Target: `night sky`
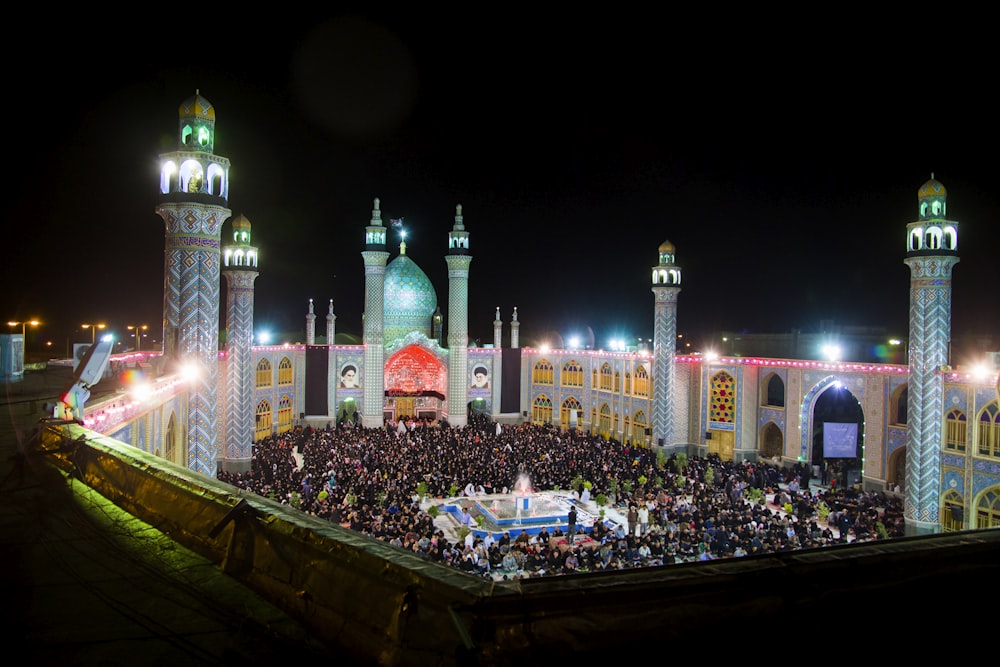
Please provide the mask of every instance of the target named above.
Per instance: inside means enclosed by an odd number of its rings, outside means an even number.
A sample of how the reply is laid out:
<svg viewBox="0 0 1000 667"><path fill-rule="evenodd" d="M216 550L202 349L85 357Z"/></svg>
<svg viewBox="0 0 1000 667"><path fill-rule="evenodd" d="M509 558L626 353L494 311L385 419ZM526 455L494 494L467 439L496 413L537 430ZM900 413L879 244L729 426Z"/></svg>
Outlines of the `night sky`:
<svg viewBox="0 0 1000 667"><path fill-rule="evenodd" d="M177 147L177 106L198 90L216 107L216 153L231 159L230 209L249 218L261 260L255 295L255 324L303 342L308 299L317 301L317 334L324 334L327 303L333 298L338 332L360 332L363 303L363 237L375 197L381 198L382 219L404 218L408 254L434 282L442 312L447 315L447 236L460 203L471 244L469 336L491 344L494 313L499 305L507 336L512 308L518 307L522 346L541 340L547 332L593 334L595 347L607 347L610 337L649 338L654 324L650 272L664 239L674 243L684 278L678 304L678 331L703 348L719 330L770 333L818 331L823 319L840 325L884 327L890 335L907 335L909 269L904 265L905 225L918 216L917 189L934 173L949 191L948 218L960 222L959 263L954 270L953 334L1000 332L999 205L994 53L967 35L952 38L941 24L930 41L891 25L780 27L762 15L667 23L652 16L575 16L469 14L438 19L413 9L382 16L300 14L237 20L223 30L199 30L194 17L176 18L177 26L83 29L71 20L45 34L45 57L4 46L9 67L7 133L14 180L4 233L3 314L10 319L40 318L46 325L28 343L90 341L80 323L162 324L164 224L155 213L158 156ZM389 248L395 257L400 237L390 228Z"/></svg>

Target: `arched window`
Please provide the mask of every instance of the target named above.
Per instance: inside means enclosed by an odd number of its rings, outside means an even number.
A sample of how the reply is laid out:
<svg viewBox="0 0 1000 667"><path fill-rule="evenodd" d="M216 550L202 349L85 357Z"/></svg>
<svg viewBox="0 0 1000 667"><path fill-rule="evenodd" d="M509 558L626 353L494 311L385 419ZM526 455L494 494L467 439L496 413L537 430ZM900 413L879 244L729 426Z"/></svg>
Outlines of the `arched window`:
<svg viewBox="0 0 1000 667"><path fill-rule="evenodd" d="M735 380L728 372L722 371L711 378L711 398L710 421L724 423L733 423L735 416Z"/></svg>
<svg viewBox="0 0 1000 667"><path fill-rule="evenodd" d="M966 452L967 422L965 414L962 410L956 408L949 411L946 416L945 449L951 451L962 453Z"/></svg>
<svg viewBox="0 0 1000 667"><path fill-rule="evenodd" d="M256 369L256 389L269 388L272 386L272 367L270 363L267 359L261 359L258 363Z"/></svg>
<svg viewBox="0 0 1000 667"><path fill-rule="evenodd" d="M891 425L904 426L907 424L907 414L908 386L903 384L894 391L890 397L889 408L889 421Z"/></svg>
<svg viewBox="0 0 1000 667"><path fill-rule="evenodd" d="M981 496L976 508L976 528L995 528L1000 527L1000 497L996 488L993 488L988 490Z"/></svg>
<svg viewBox="0 0 1000 667"><path fill-rule="evenodd" d="M535 384L553 385L554 379L554 369L552 364L546 359L541 359L535 363L532 372L532 382Z"/></svg>
<svg viewBox="0 0 1000 667"><path fill-rule="evenodd" d="M583 387L584 379L583 367L575 360L570 359L566 362L562 368L561 373L561 384L565 387Z"/></svg>
<svg viewBox="0 0 1000 667"><path fill-rule="evenodd" d="M292 361L288 357L284 357L279 361L278 372L278 386L285 386L293 384L294 377Z"/></svg>
<svg viewBox="0 0 1000 667"><path fill-rule="evenodd" d="M774 407L784 407L785 403L784 395L785 391L784 383L781 377L775 373L770 373L764 379L764 391L761 393L764 398L763 406Z"/></svg>
<svg viewBox="0 0 1000 667"><path fill-rule="evenodd" d="M979 455L994 458L1000 458L1000 410L995 400L984 407L980 414L977 425L977 450Z"/></svg>
<svg viewBox="0 0 1000 667"><path fill-rule="evenodd" d="M613 386L613 378L611 366L606 362L600 366L600 390L605 391L611 391Z"/></svg>
<svg viewBox="0 0 1000 667"><path fill-rule="evenodd" d="M633 391L635 396L640 397L649 397L650 393L649 378L648 372L644 365L640 365L635 368Z"/></svg>

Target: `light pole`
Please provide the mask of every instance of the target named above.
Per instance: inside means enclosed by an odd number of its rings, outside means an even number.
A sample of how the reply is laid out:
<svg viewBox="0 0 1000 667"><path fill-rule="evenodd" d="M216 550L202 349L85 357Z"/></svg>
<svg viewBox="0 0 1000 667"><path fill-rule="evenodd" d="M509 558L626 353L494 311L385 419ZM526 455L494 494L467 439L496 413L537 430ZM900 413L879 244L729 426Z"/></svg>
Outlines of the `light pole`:
<svg viewBox="0 0 1000 667"><path fill-rule="evenodd" d="M904 365L908 365L909 362L908 357L908 343L907 339L901 339L893 338L888 341L890 345L895 346L902 346L903 354L903 359Z"/></svg>
<svg viewBox="0 0 1000 667"><path fill-rule="evenodd" d="M135 349L137 353L141 351L141 336L144 331L148 330L148 325L127 325L127 329L133 332L136 339L136 345Z"/></svg>
<svg viewBox="0 0 1000 667"><path fill-rule="evenodd" d="M22 329L22 337L26 336L26 326L29 325L33 326L37 326L41 324L41 322L37 320L30 320L28 321L8 321L8 325L12 327L20 325Z"/></svg>
<svg viewBox="0 0 1000 667"><path fill-rule="evenodd" d="M101 329L102 330L106 328L106 324L102 323L96 324L88 323L84 323L80 326L85 329L91 329L92 333L92 345L96 343L96 329Z"/></svg>

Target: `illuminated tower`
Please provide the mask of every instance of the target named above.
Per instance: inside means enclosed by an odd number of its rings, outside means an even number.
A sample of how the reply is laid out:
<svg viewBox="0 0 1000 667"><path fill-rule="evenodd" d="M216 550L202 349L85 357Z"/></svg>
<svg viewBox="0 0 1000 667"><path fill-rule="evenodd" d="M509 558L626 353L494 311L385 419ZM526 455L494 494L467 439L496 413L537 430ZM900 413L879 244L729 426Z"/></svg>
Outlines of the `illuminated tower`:
<svg viewBox="0 0 1000 667"><path fill-rule="evenodd" d="M316 318L314 310L314 303L311 297L308 304L308 312L306 318L306 345L310 346L315 345L315 322Z"/></svg>
<svg viewBox="0 0 1000 667"><path fill-rule="evenodd" d="M190 469L211 476L216 475L218 428L217 401L219 317L221 283L220 272L220 247L222 225L232 214L228 208L229 160L214 154L215 111L210 102L197 93L179 107L179 142L177 150L160 155L159 202L155 210L165 223L165 259L163 335L164 357L169 364L186 363L195 366L196 378L192 380L186 428L187 464Z"/></svg>
<svg viewBox="0 0 1000 667"><path fill-rule="evenodd" d="M511 326L511 342L510 347L516 350L519 346L519 324L517 317L517 307L515 306L513 310L513 314Z"/></svg>
<svg viewBox="0 0 1000 667"><path fill-rule="evenodd" d="M335 340L335 322L336 318L334 311L333 300L330 298L328 309L328 313L326 317L326 344L329 346L334 344Z"/></svg>
<svg viewBox="0 0 1000 667"><path fill-rule="evenodd" d="M448 252L446 259L448 270L449 293L448 300L448 333L447 337L449 352L447 407L447 418L452 427L461 427L467 425L467 389L469 385L467 364L468 354L468 287L469 268L472 260L469 244L469 233L465 230L462 213L462 207L459 203L456 207L453 229L448 236Z"/></svg>
<svg viewBox="0 0 1000 667"><path fill-rule="evenodd" d="M940 532L939 513L942 430L940 415L943 403L943 377L940 369L949 364L952 269L958 262L958 223L946 219L946 189L932 176L918 191L919 219L906 225L906 264L910 269L909 334L909 368L907 410L907 437L904 510L905 529L908 535Z"/></svg>
<svg viewBox="0 0 1000 667"><path fill-rule="evenodd" d="M677 322L677 299L680 291L681 269L675 265L675 247L668 241L664 241L658 248L659 264L652 269L652 291L655 297L653 360L652 443L658 445L674 445L673 389Z"/></svg>
<svg viewBox="0 0 1000 667"><path fill-rule="evenodd" d="M494 324L494 348L499 349L501 348L502 338L502 322L499 305L496 309Z"/></svg>
<svg viewBox="0 0 1000 667"><path fill-rule="evenodd" d="M241 214L232 221L233 244L222 248L223 272L227 282L226 349L224 396L222 415L224 439L222 452L218 459L219 467L228 472L242 473L251 470L252 445L255 438L255 367L252 356L253 332L254 282L257 276L258 256L257 248L251 245L251 223Z"/></svg>
<svg viewBox="0 0 1000 667"><path fill-rule="evenodd" d="M376 197L370 222L365 235L365 249L362 253L365 270L365 305L363 323L364 365L362 426L369 428L383 427L384 381L384 355L385 343L383 339L385 274L389 254L386 250L386 229L381 223L380 200Z"/></svg>

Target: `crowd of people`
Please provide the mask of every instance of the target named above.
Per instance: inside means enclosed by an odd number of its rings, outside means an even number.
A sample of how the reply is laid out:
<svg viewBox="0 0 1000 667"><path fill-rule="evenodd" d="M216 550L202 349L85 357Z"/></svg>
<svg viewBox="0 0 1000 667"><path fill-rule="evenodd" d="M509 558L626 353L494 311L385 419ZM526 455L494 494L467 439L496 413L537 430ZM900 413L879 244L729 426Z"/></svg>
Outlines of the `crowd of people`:
<svg viewBox="0 0 1000 667"><path fill-rule="evenodd" d="M903 506L899 496L847 487L819 490L809 486L810 466L796 464L788 468L771 462L725 462L716 457L665 457L656 450L582 432L544 425L501 425L479 415L461 429L412 420L375 429L339 425L318 429L308 427L268 437L255 445L251 470L241 475L220 471L218 478L249 492L273 499L435 561L484 576L510 578L632 568L817 547L903 535ZM471 518L450 534L441 529L421 502L418 490L430 497L506 493L526 477L533 492L575 489L588 505L602 495L627 519L621 522L595 521L591 525L575 524L572 537L557 527L551 532L475 536Z"/></svg>

